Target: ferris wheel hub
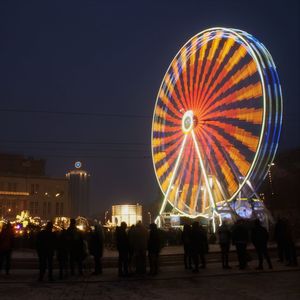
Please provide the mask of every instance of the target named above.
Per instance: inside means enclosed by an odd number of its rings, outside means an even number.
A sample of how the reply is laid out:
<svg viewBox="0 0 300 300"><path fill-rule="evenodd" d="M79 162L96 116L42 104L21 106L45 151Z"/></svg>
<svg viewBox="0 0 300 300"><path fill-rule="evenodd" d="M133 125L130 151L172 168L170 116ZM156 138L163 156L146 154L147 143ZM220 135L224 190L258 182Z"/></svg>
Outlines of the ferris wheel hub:
<svg viewBox="0 0 300 300"><path fill-rule="evenodd" d="M190 110L185 112L182 118L182 129L184 133L188 133L193 129L195 124L194 123L194 114L192 110Z"/></svg>

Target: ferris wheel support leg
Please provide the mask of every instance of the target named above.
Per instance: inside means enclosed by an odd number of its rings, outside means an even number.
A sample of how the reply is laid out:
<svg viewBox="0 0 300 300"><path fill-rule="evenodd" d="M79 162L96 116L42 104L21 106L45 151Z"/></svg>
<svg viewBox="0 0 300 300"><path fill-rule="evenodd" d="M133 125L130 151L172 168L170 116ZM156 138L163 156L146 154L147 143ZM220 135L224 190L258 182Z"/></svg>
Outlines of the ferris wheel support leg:
<svg viewBox="0 0 300 300"><path fill-rule="evenodd" d="M227 198L219 181L217 179L216 181L217 185L220 191L225 202L227 206L230 211L231 216L234 221L236 220L237 215L235 211L233 209L229 203L226 199Z"/></svg>
<svg viewBox="0 0 300 300"><path fill-rule="evenodd" d="M207 176L204 164L201 154L194 131L192 130L191 132L194 143L199 160L200 164L200 168L203 174L205 182L206 188L208 192L210 204L212 211L212 215L213 229L214 233L216 231L216 227L215 218L216 216L219 220L219 223L221 226L222 222L221 215L218 213L216 207L214 199L212 193L208 178L208 176Z"/></svg>
<svg viewBox="0 0 300 300"><path fill-rule="evenodd" d="M176 175L179 165L183 152L185 144L187 139L187 135L185 135L181 145L180 151L174 167L174 170L172 174L170 182L168 186L167 191L164 198L159 214L155 220L155 222L158 226L159 228L161 225L161 216L165 209L168 199L170 193L172 189L172 188Z"/></svg>
<svg viewBox="0 0 300 300"><path fill-rule="evenodd" d="M248 179L246 182L247 184L250 188L253 193L257 199L261 199L260 198L257 193L254 189L250 181Z"/></svg>
<svg viewBox="0 0 300 300"><path fill-rule="evenodd" d="M267 230L269 230L271 222L272 223L274 223L274 221L273 217L271 213L264 204L264 202L257 193L255 189L253 187L250 181L248 180L247 179L247 184L250 188L257 199L263 202L263 205L265 214L267 221L266 220Z"/></svg>

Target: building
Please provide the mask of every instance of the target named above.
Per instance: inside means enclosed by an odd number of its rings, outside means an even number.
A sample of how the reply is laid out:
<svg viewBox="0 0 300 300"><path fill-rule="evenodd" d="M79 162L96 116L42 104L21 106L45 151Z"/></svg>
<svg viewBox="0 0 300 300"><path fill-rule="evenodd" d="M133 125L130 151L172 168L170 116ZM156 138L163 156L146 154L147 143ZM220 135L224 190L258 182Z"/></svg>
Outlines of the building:
<svg viewBox="0 0 300 300"><path fill-rule="evenodd" d="M67 180L68 178L69 183L71 211L71 216L74 217L81 216L85 217L89 216L89 198L90 178L90 174L83 170L81 162L75 162L75 169L70 171L66 175Z"/></svg>
<svg viewBox="0 0 300 300"><path fill-rule="evenodd" d="M142 206L138 204L134 205L116 205L112 206L112 224L116 226L120 226L121 222L126 222L127 226L135 225L137 222L142 221Z"/></svg>
<svg viewBox="0 0 300 300"><path fill-rule="evenodd" d="M45 220L51 220L56 216L70 216L70 204L68 180L64 178L55 178L45 176L45 160L37 160L19 155L2 154L0 157L0 218L13 219L24 210L28 210L31 216L38 216Z"/></svg>
<svg viewBox="0 0 300 300"><path fill-rule="evenodd" d="M68 181L63 178L37 177L30 176L26 177L14 176L0 176L0 217L12 219L23 210L28 210L31 216L38 216L45 220L51 220L57 216L70 216L70 204L68 192Z"/></svg>

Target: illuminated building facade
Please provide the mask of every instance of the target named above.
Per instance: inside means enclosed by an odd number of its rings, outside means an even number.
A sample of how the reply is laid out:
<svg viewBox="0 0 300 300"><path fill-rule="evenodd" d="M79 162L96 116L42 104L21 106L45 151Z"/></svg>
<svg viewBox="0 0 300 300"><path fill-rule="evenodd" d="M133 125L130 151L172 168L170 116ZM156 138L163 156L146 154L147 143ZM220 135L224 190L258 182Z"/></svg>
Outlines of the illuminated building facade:
<svg viewBox="0 0 300 300"><path fill-rule="evenodd" d="M87 217L89 214L89 195L90 175L85 171L82 168L81 162L75 162L75 169L70 171L66 175L67 180L68 178L69 184L70 195L71 205L71 216L73 217L82 216Z"/></svg>
<svg viewBox="0 0 300 300"><path fill-rule="evenodd" d="M134 205L116 205L112 206L112 223L117 226L118 226L122 223L120 222L126 222L127 226L135 225L137 222L142 221L142 206L138 204Z"/></svg>
<svg viewBox="0 0 300 300"><path fill-rule="evenodd" d="M56 216L68 216L70 213L70 206L68 181L64 178L55 178L45 176L45 161L41 160L29 159L20 155L12 155L6 154L0 156L0 218L13 219L23 211L29 211L31 216L38 216L45 220L51 220Z"/></svg>

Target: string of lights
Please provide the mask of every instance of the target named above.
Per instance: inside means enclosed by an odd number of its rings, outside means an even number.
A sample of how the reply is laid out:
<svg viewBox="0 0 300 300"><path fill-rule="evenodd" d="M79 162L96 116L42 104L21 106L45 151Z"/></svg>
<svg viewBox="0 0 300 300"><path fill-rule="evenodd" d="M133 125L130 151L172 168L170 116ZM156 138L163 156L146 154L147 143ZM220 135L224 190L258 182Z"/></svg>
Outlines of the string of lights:
<svg viewBox="0 0 300 300"><path fill-rule="evenodd" d="M104 141L81 141L61 140L0 140L1 145L2 144L11 144L9 143L18 144L68 144L89 145L93 145L91 144L98 145L125 145L144 146L150 146L150 144L148 143L136 142L132 142Z"/></svg>
<svg viewBox="0 0 300 300"><path fill-rule="evenodd" d="M129 118L146 119L150 119L153 117L149 115L133 114L122 114L110 113L90 112L83 112L63 111L42 110L14 109L16 108L1 108L0 112L9 113L18 113L39 114L60 115L79 116L91 116L109 118Z"/></svg>

